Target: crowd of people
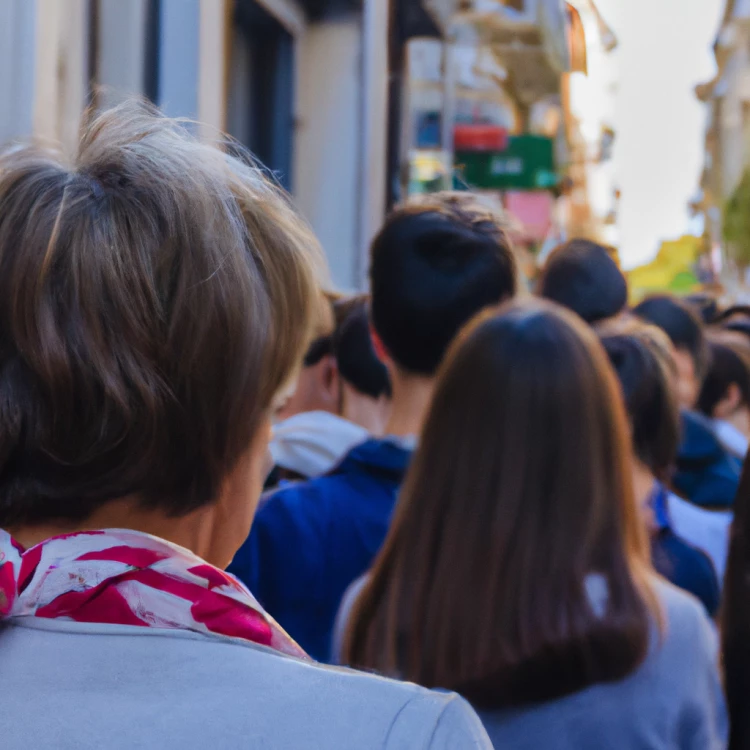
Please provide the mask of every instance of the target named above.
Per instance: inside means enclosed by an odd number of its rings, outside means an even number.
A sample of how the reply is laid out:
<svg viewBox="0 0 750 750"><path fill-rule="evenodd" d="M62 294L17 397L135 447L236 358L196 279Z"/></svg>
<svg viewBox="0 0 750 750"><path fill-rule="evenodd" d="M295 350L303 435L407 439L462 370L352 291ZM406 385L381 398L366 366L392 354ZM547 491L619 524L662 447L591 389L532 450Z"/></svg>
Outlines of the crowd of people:
<svg viewBox="0 0 750 750"><path fill-rule="evenodd" d="M230 149L200 142L185 127L142 105L128 103L89 120L72 163L47 147L18 146L0 155L0 670L4 687L0 720L2 748L276 748L721 750L750 747L750 722L743 707L750 690L750 471L740 480L750 437L750 307L722 307L715 298L654 296L631 308L626 279L606 246L575 239L554 250L532 289L522 277L502 218L469 192L425 195L393 210L372 243L368 295L333 294L317 241L278 186Z"/></svg>

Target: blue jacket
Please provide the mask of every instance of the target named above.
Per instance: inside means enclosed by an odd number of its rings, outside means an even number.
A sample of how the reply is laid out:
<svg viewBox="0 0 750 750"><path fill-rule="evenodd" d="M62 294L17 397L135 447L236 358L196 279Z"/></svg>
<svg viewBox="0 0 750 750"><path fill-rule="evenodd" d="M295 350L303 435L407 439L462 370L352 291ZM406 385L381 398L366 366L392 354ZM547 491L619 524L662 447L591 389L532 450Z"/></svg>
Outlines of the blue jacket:
<svg viewBox="0 0 750 750"><path fill-rule="evenodd" d="M412 453L389 440L370 440L352 450L335 469L325 476L285 487L272 494L259 508L249 537L237 553L229 570L246 584L271 616L315 659L326 662L330 659L334 622L343 595L350 584L368 570L387 533L397 494Z"/></svg>
<svg viewBox="0 0 750 750"><path fill-rule="evenodd" d="M667 503L667 490L658 483L651 499L656 524L658 529L651 541L652 561L655 569L674 585L692 594L702 602L708 614L713 618L717 615L720 602L721 589L712 561L706 553L679 537L672 528Z"/></svg>
<svg viewBox="0 0 750 750"><path fill-rule="evenodd" d="M694 412L683 412L681 416L683 434L673 481L675 489L693 503L705 508L718 509L730 508L733 504L738 488L742 466L740 461L730 454L722 445L713 431L710 420Z"/></svg>

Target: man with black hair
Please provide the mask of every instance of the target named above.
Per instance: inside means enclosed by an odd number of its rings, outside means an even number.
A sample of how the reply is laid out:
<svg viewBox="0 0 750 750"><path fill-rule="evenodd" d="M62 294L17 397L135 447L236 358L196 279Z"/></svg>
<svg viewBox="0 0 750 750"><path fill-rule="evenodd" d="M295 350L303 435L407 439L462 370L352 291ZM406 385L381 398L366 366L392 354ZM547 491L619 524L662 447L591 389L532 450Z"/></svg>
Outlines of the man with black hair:
<svg viewBox="0 0 750 750"><path fill-rule="evenodd" d="M682 408L681 416L682 438L675 471L672 481L677 491L697 505L714 509L725 509L732 506L738 487L742 464L725 449L715 434L711 420L694 411L709 361L709 353L702 319L691 306L673 296L660 295L647 298L632 310L638 317L662 329L674 345L678 399Z"/></svg>
<svg viewBox="0 0 750 750"><path fill-rule="evenodd" d="M387 370L374 351L369 329L367 295L338 299L333 306L336 327L333 332L316 340L308 350L297 391L282 411L286 418L275 424L269 447L275 466L266 483L266 489L272 489L283 482L309 479L326 473L336 466L347 452L373 435L382 436L390 409L390 385Z"/></svg>
<svg viewBox="0 0 750 750"><path fill-rule="evenodd" d="M612 251L594 242L583 239L573 239L553 250L545 266L538 284L539 295L570 309L591 325L616 316L624 310L628 301L628 286L624 276L613 257Z"/></svg>
<svg viewBox="0 0 750 750"><path fill-rule="evenodd" d="M514 296L517 286L517 264L506 235L495 215L468 193L429 195L394 211L373 243L371 253L371 316L374 346L389 370L392 392L391 412L383 439L372 439L353 449L338 467L324 476L277 491L258 512L250 535L229 570L248 584L266 608L312 657L325 661L330 659L334 621L342 596L349 585L369 568L387 533L399 486L404 477L431 398L436 372L447 350L460 329L481 310Z"/></svg>

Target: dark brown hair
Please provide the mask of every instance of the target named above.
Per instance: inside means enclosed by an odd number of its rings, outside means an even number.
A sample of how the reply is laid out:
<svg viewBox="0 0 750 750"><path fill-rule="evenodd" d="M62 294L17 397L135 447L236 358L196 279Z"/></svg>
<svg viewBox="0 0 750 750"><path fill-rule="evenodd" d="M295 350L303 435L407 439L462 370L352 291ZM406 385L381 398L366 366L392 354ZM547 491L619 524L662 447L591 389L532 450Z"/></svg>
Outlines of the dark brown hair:
<svg viewBox="0 0 750 750"><path fill-rule="evenodd" d="M680 299L671 295L656 295L647 298L633 309L633 313L638 317L662 329L669 337L675 347L688 353L694 362L696 376L700 381L704 377L709 361L709 356L703 319L692 306Z"/></svg>
<svg viewBox="0 0 750 750"><path fill-rule="evenodd" d="M35 146L15 146L0 156L0 526L58 521L79 522L107 500L133 495L176 515L213 501L224 478L249 445L263 415L300 360L315 316L318 251L315 239L281 193L262 173L215 147L200 143L181 125L144 106L130 103L92 119L83 129L78 153L70 164L60 153Z"/></svg>
<svg viewBox="0 0 750 750"><path fill-rule="evenodd" d="M680 440L679 406L673 381L675 376L670 340L662 330L632 318L598 328L600 338L620 381L626 407L630 419L633 449L638 457L660 481L667 481L677 456Z"/></svg>
<svg viewBox="0 0 750 750"><path fill-rule="evenodd" d="M742 334L731 331L720 331L710 330L708 334L709 365L702 386L697 405L699 411L709 417L714 417L714 411L718 405L726 396L731 385L736 385L741 395L743 404L750 407L750 347L747 340Z"/></svg>
<svg viewBox="0 0 750 750"><path fill-rule="evenodd" d="M650 605L657 612L647 574L649 567L645 533L631 487L627 422L616 378L596 337L577 317L549 303L514 303L498 314L483 315L460 335L441 370L431 409L388 536L368 582L355 606L344 646L344 661L430 686L457 690L478 706L493 708L553 699L599 682L616 680L632 672L647 654Z"/></svg>
<svg viewBox="0 0 750 750"><path fill-rule="evenodd" d="M553 250L545 265L537 285L539 295L574 311L588 323L593 324L617 315L627 306L628 294L627 282L614 257L614 251L589 240L577 238L564 243Z"/></svg>

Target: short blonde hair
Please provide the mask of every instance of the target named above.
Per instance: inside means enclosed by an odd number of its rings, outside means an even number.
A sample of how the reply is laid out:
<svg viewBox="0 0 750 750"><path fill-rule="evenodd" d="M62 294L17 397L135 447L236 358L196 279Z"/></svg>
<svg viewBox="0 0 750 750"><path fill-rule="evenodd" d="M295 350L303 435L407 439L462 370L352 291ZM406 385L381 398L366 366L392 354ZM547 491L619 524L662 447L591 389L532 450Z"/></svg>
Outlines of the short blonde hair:
<svg viewBox="0 0 750 750"><path fill-rule="evenodd" d="M148 504L178 515L215 500L222 480L247 448L273 397L299 363L315 319L322 254L314 236L283 194L261 171L220 148L199 142L186 126L143 104L130 102L92 118L83 128L78 152L71 164L56 151L31 145L11 148L0 161L0 525L85 519L100 503L135 493Z"/></svg>

